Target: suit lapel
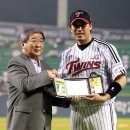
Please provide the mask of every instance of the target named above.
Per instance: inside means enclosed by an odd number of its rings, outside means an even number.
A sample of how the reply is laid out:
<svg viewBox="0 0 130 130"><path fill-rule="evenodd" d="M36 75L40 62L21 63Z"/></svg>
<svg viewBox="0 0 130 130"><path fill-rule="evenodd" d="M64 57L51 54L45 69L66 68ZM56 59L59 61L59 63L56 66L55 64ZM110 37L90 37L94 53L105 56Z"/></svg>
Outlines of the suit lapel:
<svg viewBox="0 0 130 130"><path fill-rule="evenodd" d="M42 63L40 59L41 69L42 72L44 69L43 61Z"/></svg>
<svg viewBox="0 0 130 130"><path fill-rule="evenodd" d="M34 74L36 74L36 71L34 66L32 62L28 56L27 56L23 53L21 53L21 56L25 61L29 71L29 73ZM41 67L41 71L47 70L51 70L52 68L47 64L40 60Z"/></svg>
<svg viewBox="0 0 130 130"><path fill-rule="evenodd" d="M36 75L36 71L34 66L33 63L32 63L30 58L29 57L22 53L21 55L24 59L28 68L29 72L30 73L34 75L35 73Z"/></svg>
<svg viewBox="0 0 130 130"><path fill-rule="evenodd" d="M36 71L34 66L30 59L25 61L27 62L26 63L29 68L29 69L32 74L36 74Z"/></svg>

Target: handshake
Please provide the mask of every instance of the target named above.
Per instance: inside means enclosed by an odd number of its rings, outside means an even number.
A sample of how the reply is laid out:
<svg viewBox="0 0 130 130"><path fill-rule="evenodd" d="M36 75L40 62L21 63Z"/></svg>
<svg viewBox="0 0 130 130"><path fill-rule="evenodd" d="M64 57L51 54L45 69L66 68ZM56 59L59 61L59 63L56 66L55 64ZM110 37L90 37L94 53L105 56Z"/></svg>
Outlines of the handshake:
<svg viewBox="0 0 130 130"><path fill-rule="evenodd" d="M55 69L51 69L53 70L47 70L48 74L50 78L55 78L59 76L58 71Z"/></svg>

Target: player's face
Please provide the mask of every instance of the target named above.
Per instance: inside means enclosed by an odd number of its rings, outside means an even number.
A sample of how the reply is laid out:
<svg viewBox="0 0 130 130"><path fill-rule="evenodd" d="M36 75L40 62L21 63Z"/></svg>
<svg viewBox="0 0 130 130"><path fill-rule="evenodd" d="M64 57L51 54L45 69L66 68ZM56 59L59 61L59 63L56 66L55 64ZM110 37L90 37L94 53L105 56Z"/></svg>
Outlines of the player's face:
<svg viewBox="0 0 130 130"><path fill-rule="evenodd" d="M31 35L30 36L27 42L23 44L22 48L24 53L28 56L34 59L38 59L38 58L41 54L43 52L44 46L44 42L42 34L39 33L35 33Z"/></svg>
<svg viewBox="0 0 130 130"><path fill-rule="evenodd" d="M92 24L88 24L81 20L79 20L75 21L71 26L70 29L75 38L79 43L84 44L82 43L87 43L91 40L92 36L91 37Z"/></svg>

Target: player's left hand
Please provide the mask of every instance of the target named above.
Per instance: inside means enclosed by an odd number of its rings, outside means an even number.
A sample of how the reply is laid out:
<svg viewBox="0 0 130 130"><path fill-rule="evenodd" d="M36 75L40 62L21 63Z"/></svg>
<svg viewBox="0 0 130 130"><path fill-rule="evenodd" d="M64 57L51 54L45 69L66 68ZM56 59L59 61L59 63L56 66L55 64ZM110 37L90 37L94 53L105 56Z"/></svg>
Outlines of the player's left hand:
<svg viewBox="0 0 130 130"><path fill-rule="evenodd" d="M93 93L95 94L90 94L83 98L93 103L103 103L108 100L110 99L110 95L108 94L101 95L97 94Z"/></svg>

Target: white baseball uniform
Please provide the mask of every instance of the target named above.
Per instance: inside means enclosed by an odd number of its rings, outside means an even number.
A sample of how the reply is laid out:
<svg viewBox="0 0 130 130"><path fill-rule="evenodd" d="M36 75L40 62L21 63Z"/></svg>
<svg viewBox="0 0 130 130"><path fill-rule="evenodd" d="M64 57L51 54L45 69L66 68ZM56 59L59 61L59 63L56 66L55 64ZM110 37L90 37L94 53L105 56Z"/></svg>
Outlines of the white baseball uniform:
<svg viewBox="0 0 130 130"><path fill-rule="evenodd" d="M78 47L77 43L73 46L67 49L62 53L62 57L59 69L60 76L63 78L69 77L78 78L76 77L83 78L89 78L92 73L96 73L98 75L102 76L103 82L104 92L106 92L109 86L114 80L117 76L126 73L126 72L125 68L124 68L120 57L116 49L112 44L93 38L89 46L82 50ZM117 120L113 102L114 102L115 98L115 97L111 99L102 104L96 104L88 102L85 100L80 100L80 101L76 103L72 102L71 105L72 105L71 116L71 130L116 130L116 120Z"/></svg>

